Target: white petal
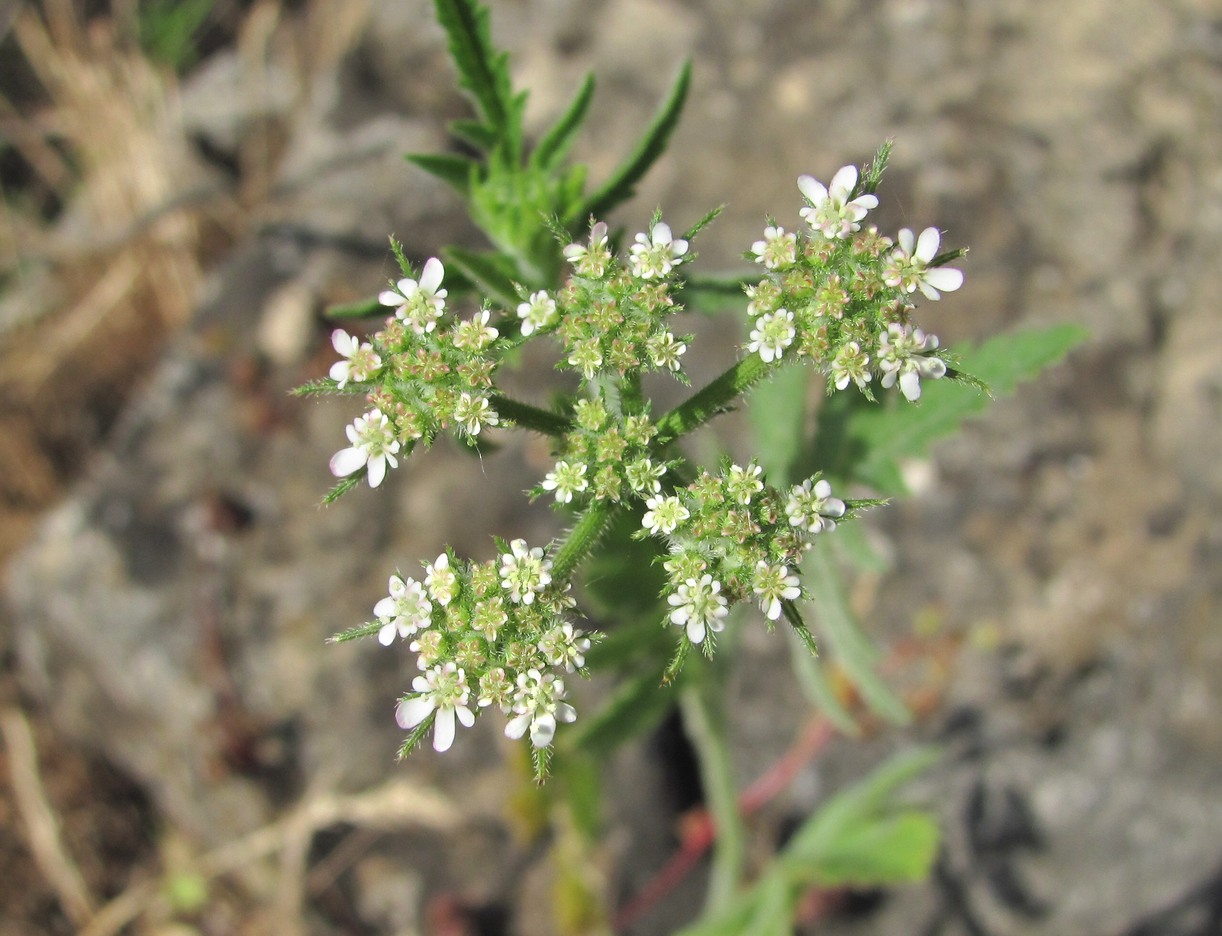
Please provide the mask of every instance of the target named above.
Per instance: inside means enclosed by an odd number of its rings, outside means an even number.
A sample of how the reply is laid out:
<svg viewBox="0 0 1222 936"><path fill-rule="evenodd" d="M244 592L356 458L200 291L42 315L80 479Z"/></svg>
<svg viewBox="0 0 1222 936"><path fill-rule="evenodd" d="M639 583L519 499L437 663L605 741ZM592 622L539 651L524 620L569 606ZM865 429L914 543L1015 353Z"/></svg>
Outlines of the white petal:
<svg viewBox="0 0 1222 936"><path fill-rule="evenodd" d="M438 752L446 752L451 746L455 736L455 712L453 708L440 708L434 723L433 749Z"/></svg>
<svg viewBox="0 0 1222 936"><path fill-rule="evenodd" d="M934 227L928 227L921 232L917 241L914 257L925 263L929 262L937 254L940 241L939 231Z"/></svg>
<svg viewBox="0 0 1222 936"><path fill-rule="evenodd" d="M915 241L914 235L912 230L907 228L901 228L898 233L897 240L901 252L906 256L911 257L913 253Z"/></svg>
<svg viewBox="0 0 1222 936"><path fill-rule="evenodd" d="M674 256L679 257L685 255L689 248L689 242L684 239L679 239L671 242L671 251Z"/></svg>
<svg viewBox="0 0 1222 936"><path fill-rule="evenodd" d="M401 294L405 297L410 296L416 292L418 288L416 280L411 278L402 278L397 282L396 287Z"/></svg>
<svg viewBox="0 0 1222 936"><path fill-rule="evenodd" d="M531 721L531 716L528 712L517 716L508 722L505 729L505 735L511 739L516 740L520 739L525 733Z"/></svg>
<svg viewBox="0 0 1222 936"><path fill-rule="evenodd" d="M424 721L433 710L435 706L431 698L424 696L415 696L400 702L396 708L396 721L400 728L407 729L414 728Z"/></svg>
<svg viewBox="0 0 1222 936"><path fill-rule="evenodd" d="M556 702L556 716L559 721L566 723L571 723L575 721L577 717L577 713L573 706L563 702Z"/></svg>
<svg viewBox="0 0 1222 936"><path fill-rule="evenodd" d="M372 458L368 459L368 474L367 479L370 487L375 488L379 486L385 477L387 467L386 463L387 455L379 455Z"/></svg>
<svg viewBox="0 0 1222 936"><path fill-rule="evenodd" d="M332 474L337 477L345 477L354 473L366 464L368 456L364 449L350 447L337 452L331 459L329 464Z"/></svg>
<svg viewBox="0 0 1222 936"><path fill-rule="evenodd" d="M804 196L813 204L818 205L827 199L828 195L828 190L824 185L809 175L803 175L798 178L797 183L799 188Z"/></svg>
<svg viewBox="0 0 1222 936"><path fill-rule="evenodd" d="M832 178L829 189L832 198L838 201L844 201L852 191L857 182L858 174L856 167L852 165L841 167Z"/></svg>
<svg viewBox="0 0 1222 936"><path fill-rule="evenodd" d="M379 600L374 608L374 615L379 618L390 618L397 615L397 603L393 597L387 596Z"/></svg>
<svg viewBox="0 0 1222 936"><path fill-rule="evenodd" d="M865 194L853 199L852 204L863 210L863 217L865 211L877 207L879 202L876 196L872 194Z"/></svg>
<svg viewBox="0 0 1222 936"><path fill-rule="evenodd" d="M905 397L910 401L916 401L921 396L921 389L919 379L919 375L916 371L910 370L903 373L899 379L900 387Z"/></svg>
<svg viewBox="0 0 1222 936"><path fill-rule="evenodd" d="M689 640L694 644L699 644L704 640L706 633L705 621L698 617L694 617L687 623L686 632Z"/></svg>
<svg viewBox="0 0 1222 936"><path fill-rule="evenodd" d="M922 279L932 287L943 292L955 291L963 284L964 274L958 269L946 267L935 267L925 271Z"/></svg>
<svg viewBox="0 0 1222 936"><path fill-rule="evenodd" d="M337 382L340 388L344 387L349 379L350 373L350 363L346 360L334 362L329 370L329 377Z"/></svg>
<svg viewBox="0 0 1222 936"><path fill-rule="evenodd" d="M557 722L553 716L545 714L532 722L530 730L532 746L539 748L548 746L554 736Z"/></svg>
<svg viewBox="0 0 1222 936"><path fill-rule="evenodd" d="M473 726L475 721L475 715L465 706L458 706L455 710L459 722L465 727L469 728Z"/></svg>
<svg viewBox="0 0 1222 936"><path fill-rule="evenodd" d="M379 630L378 637L379 643L384 646L388 646L393 642L396 632L396 627L394 622L388 622Z"/></svg>
<svg viewBox="0 0 1222 936"><path fill-rule="evenodd" d="M672 231L668 224L660 222L651 229L651 237L653 245L671 244L673 239Z"/></svg>
<svg viewBox="0 0 1222 936"><path fill-rule="evenodd" d="M404 302L404 297L394 291L386 290L379 293L378 300L380 304L388 306L401 306Z"/></svg>
<svg viewBox="0 0 1222 936"><path fill-rule="evenodd" d="M436 293L442 282L444 275L444 268L442 262L436 258L431 258L425 263L420 281L420 288L430 293Z"/></svg>

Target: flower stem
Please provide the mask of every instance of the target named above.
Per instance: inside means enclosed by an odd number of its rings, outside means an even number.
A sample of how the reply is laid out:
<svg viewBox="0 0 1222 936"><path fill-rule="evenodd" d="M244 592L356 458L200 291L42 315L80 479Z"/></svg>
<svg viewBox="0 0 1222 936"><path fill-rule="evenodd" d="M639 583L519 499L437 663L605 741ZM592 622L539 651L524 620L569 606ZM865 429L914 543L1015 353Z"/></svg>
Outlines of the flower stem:
<svg viewBox="0 0 1222 936"><path fill-rule="evenodd" d="M611 524L620 508L605 501L595 501L587 508L555 554L553 561L553 577L559 581L567 580L588 555Z"/></svg>
<svg viewBox="0 0 1222 936"><path fill-rule="evenodd" d="M663 445L691 431L714 417L731 409L734 401L753 385L766 376L774 366L764 362L760 356L754 354L737 362L690 398L661 417L657 424L658 429L657 444Z"/></svg>
<svg viewBox="0 0 1222 936"><path fill-rule="evenodd" d="M498 415L503 419L512 420L517 426L549 436L560 437L571 431L573 427L568 419L560 415L511 398L500 394L492 394L490 398L491 404Z"/></svg>
<svg viewBox="0 0 1222 936"><path fill-rule="evenodd" d="M680 692L679 702L686 730L696 751L708 809L712 817L716 836L704 913L707 918L726 908L735 895L743 874L745 844L731 757L725 733L726 719L720 705L714 667L703 665L689 668L700 675L686 682Z"/></svg>

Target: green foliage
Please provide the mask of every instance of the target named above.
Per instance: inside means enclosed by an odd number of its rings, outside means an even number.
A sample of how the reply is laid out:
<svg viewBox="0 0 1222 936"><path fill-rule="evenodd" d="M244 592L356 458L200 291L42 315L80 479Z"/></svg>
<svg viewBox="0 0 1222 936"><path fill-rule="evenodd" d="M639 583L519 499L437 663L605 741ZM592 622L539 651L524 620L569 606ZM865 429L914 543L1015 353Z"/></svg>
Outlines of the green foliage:
<svg viewBox="0 0 1222 936"><path fill-rule="evenodd" d="M137 8L137 26L140 44L152 59L181 72L195 63L198 54L196 48L199 31L216 5L216 0L143 0Z"/></svg>
<svg viewBox="0 0 1222 936"><path fill-rule="evenodd" d="M809 887L869 886L917 881L927 876L937 852L939 836L936 820L928 811L904 806L897 795L900 788L931 766L938 754L930 750L920 750L896 757L860 783L834 797L801 826L786 847L766 869L753 886L736 897L725 910L681 931L680 936L740 936L745 933L787 936L793 932L793 918L797 902Z"/></svg>

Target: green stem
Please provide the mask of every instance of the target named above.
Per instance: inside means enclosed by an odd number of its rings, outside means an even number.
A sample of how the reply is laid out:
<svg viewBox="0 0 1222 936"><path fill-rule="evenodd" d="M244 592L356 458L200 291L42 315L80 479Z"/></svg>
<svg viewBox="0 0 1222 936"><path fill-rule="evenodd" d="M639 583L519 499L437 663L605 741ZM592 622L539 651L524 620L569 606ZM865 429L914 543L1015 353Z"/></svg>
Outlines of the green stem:
<svg viewBox="0 0 1222 936"><path fill-rule="evenodd" d="M621 507L605 501L595 501L584 512L554 556L552 574L555 581L565 581L570 577L583 560L587 557L614 519Z"/></svg>
<svg viewBox="0 0 1222 936"><path fill-rule="evenodd" d="M661 417L657 424L658 429L657 444L663 445L691 431L714 417L731 409L734 401L753 385L769 374L775 365L765 363L759 355L753 354L736 363L687 400Z"/></svg>
<svg viewBox="0 0 1222 936"><path fill-rule="evenodd" d="M710 917L724 910L732 902L742 878L745 859L745 837L738 806L738 796L733 777L733 765L725 733L726 719L718 701L715 670L707 665L689 666L686 671L698 670L697 679L686 681L680 692L679 702L686 731L696 751L707 804L713 820L716 838L714 845L704 915Z"/></svg>
<svg viewBox="0 0 1222 936"><path fill-rule="evenodd" d="M572 431L572 425L568 419L560 415L502 395L493 393L490 398L491 405L499 417L513 421L517 426L549 436L560 437Z"/></svg>

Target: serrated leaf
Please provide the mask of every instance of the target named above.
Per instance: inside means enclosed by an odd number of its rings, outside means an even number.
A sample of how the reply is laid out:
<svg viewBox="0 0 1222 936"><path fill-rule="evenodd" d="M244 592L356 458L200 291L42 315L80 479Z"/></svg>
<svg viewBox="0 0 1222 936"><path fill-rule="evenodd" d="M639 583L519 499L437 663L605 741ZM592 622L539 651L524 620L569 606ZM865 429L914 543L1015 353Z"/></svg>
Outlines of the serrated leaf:
<svg viewBox="0 0 1222 936"><path fill-rule="evenodd" d="M964 421L983 410L990 401L985 394L956 380L924 381L918 407L894 398L879 406L866 401L857 393L838 393L829 398L820 413L816 464L835 480L863 482L884 493L904 493L900 467L903 460L923 455L931 442L957 431ZM978 347L961 351L958 369L976 376L1000 395L1010 393L1023 379L1029 379L1056 362L1086 337L1086 332L1077 325L1060 325L995 337Z"/></svg>
<svg viewBox="0 0 1222 936"><path fill-rule="evenodd" d="M453 264L462 275L476 284L488 297L507 309L515 308L519 301L514 282L515 269L512 260L498 253L474 251L455 246L443 247L442 254L447 265Z"/></svg>
<svg viewBox="0 0 1222 936"><path fill-rule="evenodd" d="M497 128L477 120L463 119L449 121L448 128L453 135L484 153L488 153L496 149L499 138Z"/></svg>
<svg viewBox="0 0 1222 936"><path fill-rule="evenodd" d="M596 81L593 73L587 73L573 100L567 109L539 141L530 157L532 165L545 170L550 170L565 156L572 144L575 136L585 119L594 93Z"/></svg>
<svg viewBox="0 0 1222 936"><path fill-rule="evenodd" d="M478 163L464 157L447 154L407 154L406 160L447 183L465 197L469 194L472 174L478 170Z"/></svg>
<svg viewBox="0 0 1222 936"><path fill-rule="evenodd" d="M830 655L840 664L868 707L880 716L896 724L907 724L911 719L911 713L874 669L880 657L880 652L858 626L852 614L827 538L823 537L815 542L803 565L806 583L811 593L816 612L817 629L825 638Z"/></svg>
<svg viewBox="0 0 1222 936"><path fill-rule="evenodd" d="M782 367L769 379L760 383L752 390L748 402L748 416L755 436L759 462L770 484L781 489L793 479L792 470L803 448L805 433L806 407L806 392L810 375L805 368L797 366Z"/></svg>
<svg viewBox="0 0 1222 936"><path fill-rule="evenodd" d="M690 85L692 62L688 59L683 65L667 98L633 151L601 188L587 199L583 205L565 220L566 225L581 221L592 215L598 218L604 217L615 207L633 196L636 184L664 152L682 111Z"/></svg>
<svg viewBox="0 0 1222 936"><path fill-rule="evenodd" d="M460 87L470 93L484 122L496 129L502 139L511 128L513 98L506 54L497 52L492 43L488 9L475 0L435 0L437 18L447 35L451 58L458 70Z"/></svg>

